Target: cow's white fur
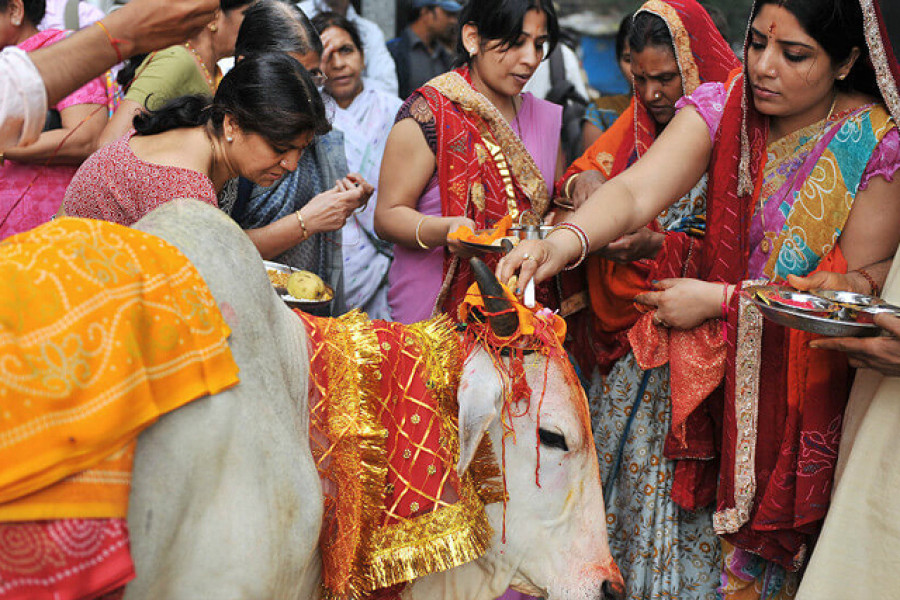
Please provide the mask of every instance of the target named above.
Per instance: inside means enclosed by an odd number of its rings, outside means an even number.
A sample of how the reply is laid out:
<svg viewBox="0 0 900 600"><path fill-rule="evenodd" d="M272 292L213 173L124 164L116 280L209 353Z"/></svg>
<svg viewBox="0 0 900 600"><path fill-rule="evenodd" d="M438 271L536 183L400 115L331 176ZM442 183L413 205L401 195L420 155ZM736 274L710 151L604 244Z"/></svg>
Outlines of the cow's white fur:
<svg viewBox="0 0 900 600"><path fill-rule="evenodd" d="M232 329L231 348L240 370L241 383L233 389L197 401L161 419L139 438L128 520L138 578L127 587L126 600L196 599L310 599L318 597L320 562L316 547L322 512L322 497L308 442L306 333L298 320L274 294L255 249L240 229L217 209L195 201L175 201L144 217L135 227L168 240L188 256L208 284ZM450 571L423 578L407 589L404 596L417 600L492 600L510 584L559 599L589 600L602 598L600 586L610 563L598 469L589 429L570 403L571 391L553 365L541 414L541 427L565 434L570 452L541 448L540 489L535 483L537 399L526 414L513 421L517 443L508 438L506 464L509 491L506 543L501 543L502 507L498 503L487 507L495 535L492 546L484 558ZM501 446L500 387L494 367L486 354L480 351L468 359L460 393L462 446L471 448L487 430L498 452ZM531 385L540 395L544 368L532 363L527 370Z"/></svg>

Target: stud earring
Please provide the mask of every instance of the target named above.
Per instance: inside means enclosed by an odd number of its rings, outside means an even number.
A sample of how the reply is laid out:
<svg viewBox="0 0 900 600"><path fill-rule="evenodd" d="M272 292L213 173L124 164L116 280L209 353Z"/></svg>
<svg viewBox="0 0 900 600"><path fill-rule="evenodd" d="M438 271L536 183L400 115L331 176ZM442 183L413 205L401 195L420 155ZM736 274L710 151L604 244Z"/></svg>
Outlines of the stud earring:
<svg viewBox="0 0 900 600"><path fill-rule="evenodd" d="M838 75L837 79L840 81L843 81L846 77L848 75L844 74L840 74L842 75Z"/></svg>
<svg viewBox="0 0 900 600"><path fill-rule="evenodd" d="M233 142L233 137L229 136L226 136L226 141L230 143Z"/></svg>
<svg viewBox="0 0 900 600"><path fill-rule="evenodd" d="M12 20L12 25L16 27L21 25L21 20L18 18L16 18Z"/></svg>
<svg viewBox="0 0 900 600"><path fill-rule="evenodd" d="M208 26L208 27L211 32L216 33L218 30L217 24L213 23Z"/></svg>

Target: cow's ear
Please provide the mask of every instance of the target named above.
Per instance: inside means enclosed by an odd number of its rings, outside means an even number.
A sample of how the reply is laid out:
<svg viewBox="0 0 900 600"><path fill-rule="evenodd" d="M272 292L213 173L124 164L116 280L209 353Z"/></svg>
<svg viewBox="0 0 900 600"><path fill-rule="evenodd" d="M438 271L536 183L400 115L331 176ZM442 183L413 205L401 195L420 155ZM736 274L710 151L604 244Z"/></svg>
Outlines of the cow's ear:
<svg viewBox="0 0 900 600"><path fill-rule="evenodd" d="M459 415L459 438L460 456L456 471L460 477L465 473L472 461L483 437L493 421L500 413L503 397L503 389L500 376L487 353L482 350L478 350L467 359L463 372L458 393Z"/></svg>

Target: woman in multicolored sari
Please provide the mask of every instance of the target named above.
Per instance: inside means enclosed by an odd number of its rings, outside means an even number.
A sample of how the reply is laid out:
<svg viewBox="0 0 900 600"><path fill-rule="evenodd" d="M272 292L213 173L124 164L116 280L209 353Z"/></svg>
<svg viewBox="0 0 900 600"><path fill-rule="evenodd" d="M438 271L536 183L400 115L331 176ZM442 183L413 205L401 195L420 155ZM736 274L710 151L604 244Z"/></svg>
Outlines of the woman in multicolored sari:
<svg viewBox="0 0 900 600"><path fill-rule="evenodd" d="M781 282L819 270L849 272L854 279L871 279L866 267L892 256L900 238L900 182L893 177L900 164L900 140L894 119L900 116L900 95L889 66L879 7L873 0L757 0L751 16L744 72L727 84L703 85L681 103L684 107L643 158L592 195L566 226L542 241L523 242L498 266L501 278L520 270L520 285L534 276L541 281L588 253L645 224L708 172L707 231L701 247L667 239L651 277L658 285L637 298L656 310L640 319L629 338L642 366L670 363L672 426L666 441L666 456L678 459L671 494L683 508L716 502L713 524L723 543L725 569L720 594L727 599L792 597L811 542L828 508L847 389L845 357L809 346L810 335L766 322L741 290L758 281ZM592 217L602 206L603 220Z"/></svg>
<svg viewBox="0 0 900 600"><path fill-rule="evenodd" d="M681 510L670 495L676 464L664 456L664 445L671 419L668 365L642 371L630 349L627 333L641 314L634 306L633 297L648 286L652 261L668 232L702 233L700 217L705 216L707 184L705 175L690 191L662 212L650 226L609 245L602 253L609 258L593 256L585 263L591 304L568 321L577 342L572 349L586 375L592 377L589 392L593 431L600 461L612 553L625 578L628 598L643 599L671 598L713 600L718 582L720 555L709 506L693 511ZM649 0L634 15L629 38L635 93L629 109L568 170L557 186L561 190L574 187L585 197L644 155L675 115L675 105L684 94L692 94L702 83L723 82L740 63L702 6L694 0Z"/></svg>
<svg viewBox="0 0 900 600"><path fill-rule="evenodd" d="M447 235L463 225L474 229L491 228L504 217L542 219L549 206L548 186L561 171L559 149L562 108L521 91L547 52L552 50L560 36L556 13L550 0L512 0L501 3L471 2L461 11L458 55L464 57L464 66L434 79L411 95L402 107L387 142L381 170L379 197L375 215L375 229L380 237L395 244L395 257L389 273L388 299L394 320L409 323L429 318L433 312L442 310L453 314L473 280L467 262L458 259L469 255L463 244Z"/></svg>

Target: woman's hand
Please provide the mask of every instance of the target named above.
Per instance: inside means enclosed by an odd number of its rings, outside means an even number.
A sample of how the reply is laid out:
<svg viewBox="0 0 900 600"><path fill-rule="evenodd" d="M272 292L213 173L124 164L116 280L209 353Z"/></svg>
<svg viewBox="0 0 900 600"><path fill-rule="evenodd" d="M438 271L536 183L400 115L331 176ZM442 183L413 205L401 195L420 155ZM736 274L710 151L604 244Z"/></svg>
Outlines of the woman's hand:
<svg viewBox="0 0 900 600"><path fill-rule="evenodd" d="M304 222L310 235L326 232L335 231L343 227L347 219L356 209L365 204L371 192L367 194L363 185L356 186L346 178L337 182L335 187L319 194L312 198L301 210Z"/></svg>
<svg viewBox="0 0 900 600"><path fill-rule="evenodd" d="M635 232L621 237L598 251L601 256L620 263L627 263L647 258L652 258L659 252L665 239L665 234L653 231L645 227Z"/></svg>
<svg viewBox="0 0 900 600"><path fill-rule="evenodd" d="M582 172L572 176L576 179L570 186L570 192L573 203L576 210L585 202L590 195L606 182L606 178L599 171L591 170Z"/></svg>
<svg viewBox="0 0 900 600"><path fill-rule="evenodd" d="M886 376L896 377L900 376L900 318L885 314L880 314L875 316L874 322L880 327L888 332L890 336L866 338L826 338L813 340L810 344L811 348L835 350L848 353L849 365L858 368L867 368L876 370Z"/></svg>
<svg viewBox="0 0 900 600"><path fill-rule="evenodd" d="M695 279L680 278L660 280L655 286L658 291L646 292L635 297L636 302L657 308L654 320L657 324L680 329L690 329L698 326L706 321L720 316L724 292L722 284L703 281Z"/></svg>
<svg viewBox="0 0 900 600"><path fill-rule="evenodd" d="M840 273L825 271L819 271L805 277L801 277L793 275L787 275L787 283L799 291L806 291L820 289L843 291L849 291L862 294L869 294L871 290L868 282L858 273Z"/></svg>
<svg viewBox="0 0 900 600"><path fill-rule="evenodd" d="M468 258L476 254L472 249L465 246L457 239L449 237L449 234L461 227L467 227L474 232L478 226L473 220L466 217L434 217L438 225L445 227L445 244L452 253L463 258ZM426 222L432 219L427 219Z"/></svg>
<svg viewBox="0 0 900 600"><path fill-rule="evenodd" d="M496 271L497 278L503 283L508 283L512 276L518 274L516 294L520 293L532 278L539 283L557 274L580 256L581 248L580 240L576 234L567 230L557 230L542 240L521 240L513 250L499 261Z"/></svg>
<svg viewBox="0 0 900 600"><path fill-rule="evenodd" d="M358 188L360 195L360 207L365 206L376 189L369 183L358 173L350 173L342 180L337 183L337 187L343 187L343 191L349 191L354 188Z"/></svg>

